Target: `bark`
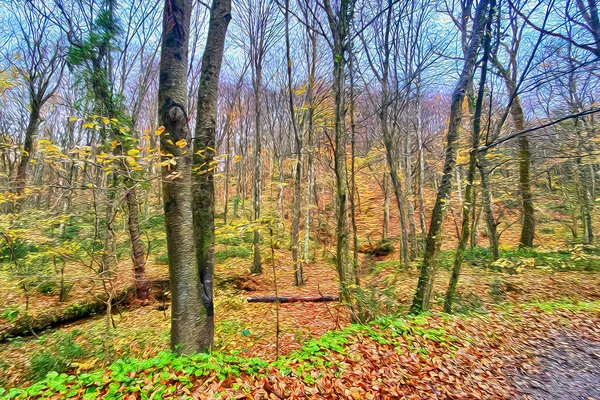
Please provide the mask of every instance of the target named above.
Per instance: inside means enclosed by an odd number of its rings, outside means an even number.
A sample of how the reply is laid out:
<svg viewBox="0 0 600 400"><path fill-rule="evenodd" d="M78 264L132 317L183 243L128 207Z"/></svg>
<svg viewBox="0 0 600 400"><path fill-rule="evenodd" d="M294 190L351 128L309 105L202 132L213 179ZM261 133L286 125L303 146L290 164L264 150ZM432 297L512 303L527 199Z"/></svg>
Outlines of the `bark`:
<svg viewBox="0 0 600 400"><path fill-rule="evenodd" d="M139 222L139 208L135 188L127 188L127 190L125 198L128 210L128 226L132 252L132 257L134 270L135 288L136 297L143 300L148 298L150 293L149 288L149 284L146 277L145 270L145 249L141 238Z"/></svg>
<svg viewBox="0 0 600 400"><path fill-rule="evenodd" d="M23 150L19 164L17 168L17 173L15 183L15 191L17 195L22 196L26 185L28 169L32 155L33 155L35 137L37 134L38 128L41 120L40 115L40 105L38 99L32 99L30 103L30 108L29 119L25 134Z"/></svg>
<svg viewBox="0 0 600 400"><path fill-rule="evenodd" d="M477 7L472 36L465 57L464 65L459 80L452 96L443 175L438 190L425 245L425 253L416 292L414 296L411 312L418 313L428 310L436 271L441 240L443 220L449 203L453 177L456 165L458 135L458 131L462 121L462 107L468 86L473 77L473 72L485 26L488 4L488 0L481 0Z"/></svg>
<svg viewBox="0 0 600 400"><path fill-rule="evenodd" d="M61 308L51 308L45 312L33 316L27 313L20 313L16 320L8 325L3 324L0 328L0 344L10 338L20 336L27 336L34 333L37 334L47 329L80 320L94 314L100 313L107 308L108 297L102 295L97 298L86 300ZM126 288L112 295L112 307L117 305L121 306L127 303L133 291L132 288Z"/></svg>
<svg viewBox="0 0 600 400"><path fill-rule="evenodd" d="M252 193L253 199L253 219L254 223L259 223L261 216L262 168L262 163L261 154L262 150L261 137L261 118L260 95L260 89L262 77L261 64L253 68L253 75L255 75L253 81L255 100L254 99L255 125L254 166L253 183L253 189ZM254 227L253 236L253 261L251 269L251 273L262 273L262 266L260 250L260 233L258 229Z"/></svg>
<svg viewBox="0 0 600 400"><path fill-rule="evenodd" d="M346 156L346 143L345 120L346 112L345 81L347 40L349 33L349 24L352 17L354 1L342 1L336 14L333 10L330 0L324 0L329 24L333 38L332 55L334 63L333 68L334 118L334 166L336 190L336 267L340 282L341 296L346 302L350 301L348 286L352 281L352 269L348 266L349 251L348 224L348 211L347 207L349 190L348 191Z"/></svg>
<svg viewBox="0 0 600 400"><path fill-rule="evenodd" d="M481 183L482 205L484 212L484 217L486 224L490 250L493 262L499 258L499 236L497 230L497 225L492 206L493 202L492 197L492 192L490 182L489 167L487 157L487 151L480 151L478 154L478 161L477 165L480 173Z"/></svg>
<svg viewBox="0 0 600 400"><path fill-rule="evenodd" d="M390 213L390 205L389 182L388 175L384 173L383 178L383 193L384 199L383 210L383 214L382 241L388 238L389 225Z"/></svg>
<svg viewBox="0 0 600 400"><path fill-rule="evenodd" d="M425 161L424 157L423 132L423 125L421 111L422 113L422 105L420 89L421 87L420 74L417 81L416 97L417 139L418 154L419 156L417 188L417 194L419 206L420 237L423 244L424 244L426 236L426 229L425 208L423 190L425 186Z"/></svg>
<svg viewBox="0 0 600 400"><path fill-rule="evenodd" d="M380 128L382 132L388 166L400 219L401 237L401 247L400 251L403 262L407 263L409 259L409 242L408 233L406 229L407 225L404 200L404 195L400 178L398 174L397 159L395 148L394 138L388 124L389 112L389 87L388 82L390 67L390 32L392 12L391 4L388 5L386 29L384 39L383 52L384 52L380 82L382 88L381 103L379 112Z"/></svg>
<svg viewBox="0 0 600 400"><path fill-rule="evenodd" d="M230 143L230 134L229 129L227 126L226 137L226 155L224 173L225 177L224 188L224 201L223 220L223 224L227 225L228 210L229 194L230 166L231 162L230 157L231 152Z"/></svg>
<svg viewBox="0 0 600 400"><path fill-rule="evenodd" d="M519 190L521 194L522 212L522 228L519 243L521 248L532 247L535 233L535 215L532 196L530 173L531 155L529 145L529 141L527 135L520 135L518 139L519 153ZM497 60L495 62L504 80L509 93L515 93L512 102L510 111L515 130L518 132L525 130L525 122L524 115L519 96L515 94L516 88L516 82L511 77L508 71L501 66ZM511 54L511 63L516 66L516 54Z"/></svg>
<svg viewBox="0 0 600 400"><path fill-rule="evenodd" d="M300 286L304 284L302 261L300 255L300 246L299 242L300 224L301 192L302 160L302 142L297 124L296 125L292 84L292 61L290 51L289 20L289 0L285 1L285 33L286 47L287 69L287 83L290 117L294 135L294 149L296 160L294 172L294 189L292 207L291 244L292 252L292 257L294 265L294 286Z"/></svg>
<svg viewBox="0 0 600 400"><path fill-rule="evenodd" d="M483 49L483 60L481 66L481 73L479 86L473 119L473 125L466 186L465 191L464 200L462 204L462 220L461 231L457 248L455 255L452 273L446 295L444 306L444 312L449 313L452 311L452 304L456 294L456 289L460 275L466 247L470 237L470 233L473 204L475 195L474 190L474 183L476 171L477 157L477 153L480 141L481 121L487 74L487 68L490 51L491 41L491 23L493 16L495 5L495 0L491 0L486 30L482 45Z"/></svg>
<svg viewBox="0 0 600 400"><path fill-rule="evenodd" d="M407 132L405 147L405 180L406 194L407 216L409 231L409 257L412 261L417 256L418 248L416 232L416 227L414 219L415 210L414 208L412 187L411 183L412 175L412 160L411 153L412 143L410 133Z"/></svg>
<svg viewBox="0 0 600 400"><path fill-rule="evenodd" d="M281 297L277 296L267 296L265 297L253 297L246 299L250 303L285 303L308 302L326 302L339 301L339 297L335 296L323 296L309 297L285 296Z"/></svg>
<svg viewBox="0 0 600 400"><path fill-rule="evenodd" d="M216 133L217 101L220 73L228 24L231 19L231 0L213 0L210 17L209 28L202 63L198 94L196 123L194 145L193 168L192 202L196 256L203 309L200 315L201 323L199 335L201 342L201 350L210 350L213 344L214 336L214 316L213 293L214 269L214 245L215 241L214 222L215 215L214 160L216 146Z"/></svg>
<svg viewBox="0 0 600 400"><path fill-rule="evenodd" d="M181 147L174 144L182 140L189 141L190 133L187 124L187 79L189 30L192 5L191 0L165 0L159 80L159 121L166 128L161 138L161 147L165 154L172 154L176 164L162 166L164 209L172 300L171 333L171 348L178 353L187 354L206 350L206 341L203 334L207 316L203 301L204 289L201 284L196 259L192 210L190 154L190 144Z"/></svg>
<svg viewBox="0 0 600 400"><path fill-rule="evenodd" d="M317 56L316 34L307 27L307 33L310 38L310 56L307 55L309 67L309 74L308 78L306 100L308 107L305 118L308 122L306 134L306 148L308 152L306 157L307 161L307 180L306 205L304 220L305 225L304 230L304 262L308 264L310 257L310 231L311 217L312 195L316 185L315 184L314 164L313 160L314 122L313 118L314 112L314 91Z"/></svg>
<svg viewBox="0 0 600 400"><path fill-rule="evenodd" d="M356 141L356 127L354 115L355 110L354 91L354 79L353 62L354 60L352 52L350 52L349 72L350 78L350 109L349 107L351 130L351 186L350 199L353 245L353 255L352 266L354 278L354 283L358 286L360 286L358 250L358 232L356 217L356 200L358 192L356 186L356 167L355 163Z"/></svg>

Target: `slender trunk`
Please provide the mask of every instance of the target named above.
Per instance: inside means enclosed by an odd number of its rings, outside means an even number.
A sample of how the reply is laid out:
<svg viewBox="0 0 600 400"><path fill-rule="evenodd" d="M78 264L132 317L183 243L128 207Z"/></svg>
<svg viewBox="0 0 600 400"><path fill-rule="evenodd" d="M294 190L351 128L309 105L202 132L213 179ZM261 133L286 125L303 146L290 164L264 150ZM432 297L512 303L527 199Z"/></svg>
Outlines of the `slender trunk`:
<svg viewBox="0 0 600 400"><path fill-rule="evenodd" d="M150 289L145 272L145 251L140 234L139 219L139 206L137 202L137 198L135 188L133 187L127 189L125 197L128 210L128 223L129 233L132 251L132 258L134 273L136 298L144 300L148 298Z"/></svg>
<svg viewBox="0 0 600 400"><path fill-rule="evenodd" d="M300 234L301 192L302 160L302 142L296 121L295 116L292 81L292 61L290 52L289 19L289 0L285 0L285 35L286 47L287 69L287 83L290 117L294 135L294 150L295 156L293 197L292 208L292 215L291 238L292 257L294 265L294 286L300 286L304 284L302 261L300 255L299 232Z"/></svg>
<svg viewBox="0 0 600 400"><path fill-rule="evenodd" d="M224 172L225 176L224 189L224 203L223 220L223 224L227 226L228 208L229 196L230 162L230 135L229 130L227 130L226 137L226 155Z"/></svg>
<svg viewBox="0 0 600 400"><path fill-rule="evenodd" d="M389 227L390 211L390 200L389 185L389 181L387 173L383 173L383 194L384 198L383 213L382 241L386 240L388 236Z"/></svg>
<svg viewBox="0 0 600 400"><path fill-rule="evenodd" d="M353 263L352 263L354 279L354 283L358 286L360 286L358 251L358 238L356 216L356 199L357 195L356 180L355 152L356 150L356 128L354 114L355 109L354 96L354 86L353 55L351 51L349 55L350 95L350 109L349 107L351 130L351 189L350 196L351 218L353 238ZM359 308L362 305L358 304Z"/></svg>
<svg viewBox="0 0 600 400"><path fill-rule="evenodd" d="M226 35L231 15L231 0L213 0L211 9L209 27L202 62L198 94L193 160L192 189L193 227L197 268L200 281L198 287L203 307L197 317L201 324L198 333L202 351L211 350L214 338L214 312L213 297L215 233L214 229L215 209L214 161L216 145L216 133L217 103L220 73L224 50Z"/></svg>
<svg viewBox="0 0 600 400"><path fill-rule="evenodd" d="M254 77L253 81L254 91L255 132L254 161L253 188L253 220L255 224L260 223L261 213L262 171L262 162L261 153L262 149L261 140L261 111L260 102L261 70L260 65L253 69ZM253 261L251 269L251 273L262 273L262 266L260 248L260 231L255 227L253 233Z"/></svg>
<svg viewBox="0 0 600 400"><path fill-rule="evenodd" d="M482 0L478 5L474 21L474 27L468 50L465 56L465 60L462 72L452 97L443 175L438 191L436 200L432 214L430 225L426 241L423 263L416 291L411 308L411 312L416 313L428 311L437 265L439 250L441 244L442 224L448 206L456 162L457 153L458 131L462 121L462 107L469 82L471 82L485 25L488 5L488 0Z"/></svg>
<svg viewBox="0 0 600 400"><path fill-rule="evenodd" d="M478 193L476 190L473 194L473 198L471 208L472 208L471 215L473 216L471 225L471 229L470 248L472 251L477 246L478 242L477 243L478 238L477 233L482 209L481 207L477 208L477 197Z"/></svg>
<svg viewBox="0 0 600 400"><path fill-rule="evenodd" d="M189 141L190 135L187 120L187 80L189 29L192 5L190 0L165 0L159 82L159 121L165 128L165 134L161 135L161 146L165 154L172 154L177 164L162 166L164 208L170 281L172 297L171 328L171 348L179 353L188 354L206 349L206 343L202 333L206 315L202 300L202 289L196 259L192 210L190 155L191 147L187 144L181 148L174 144L182 140Z"/></svg>
<svg viewBox="0 0 600 400"><path fill-rule="evenodd" d="M420 89L421 85L420 80L420 74L417 82L416 97L417 139L417 145L419 158L417 188L418 193L419 211L420 235L423 246L426 238L426 230L425 207L423 189L425 186L425 164L424 153L423 136L422 110L422 106Z"/></svg>
<svg viewBox="0 0 600 400"><path fill-rule="evenodd" d="M23 149L17 169L17 173L15 183L15 191L17 195L22 196L27 182L28 166L29 168L30 161L33 155L35 137L37 133L40 121L40 111L39 102L32 99L30 106L31 107L28 124L25 133ZM17 209L21 203L21 199L17 199Z"/></svg>
<svg viewBox="0 0 600 400"><path fill-rule="evenodd" d="M315 191L315 181L313 153L314 119L313 121L314 109L314 88L316 69L317 53L316 34L307 28L307 32L310 37L311 51L308 64L310 65L307 87L306 101L308 105L308 109L306 115L306 119L308 123L306 143L307 155L307 178L306 207L304 219L305 226L304 239L304 262L308 264L310 257L310 235L311 213L313 191Z"/></svg>
<svg viewBox="0 0 600 400"><path fill-rule="evenodd" d="M482 206L484 213L490 249L493 262L499 258L499 236L497 230L497 225L492 206L493 205L492 192L490 184L489 165L486 157L487 151L478 152L478 161L477 165L480 173L481 182Z"/></svg>
<svg viewBox="0 0 600 400"><path fill-rule="evenodd" d="M407 216L409 231L409 257L412 261L417 256L418 250L416 231L416 227L414 217L415 212L413 200L413 194L411 182L412 178L412 163L411 150L412 146L410 133L407 133L405 147L405 180L406 194Z"/></svg>
<svg viewBox="0 0 600 400"><path fill-rule="evenodd" d="M470 222L472 207L472 203L474 199L474 183L476 171L477 157L477 152L479 147L481 126L481 118L485 93L485 88L487 73L487 67L490 50L491 40L491 24L493 17L495 4L495 0L491 0L490 10L488 17L486 30L482 45L483 49L483 60L481 66L481 75L473 119L473 126L465 191L464 202L461 204L462 208L462 223L459 241L455 255L453 269L446 295L444 306L444 312L449 313L452 311L452 304L456 294L456 290L461 271L465 251L470 235Z"/></svg>

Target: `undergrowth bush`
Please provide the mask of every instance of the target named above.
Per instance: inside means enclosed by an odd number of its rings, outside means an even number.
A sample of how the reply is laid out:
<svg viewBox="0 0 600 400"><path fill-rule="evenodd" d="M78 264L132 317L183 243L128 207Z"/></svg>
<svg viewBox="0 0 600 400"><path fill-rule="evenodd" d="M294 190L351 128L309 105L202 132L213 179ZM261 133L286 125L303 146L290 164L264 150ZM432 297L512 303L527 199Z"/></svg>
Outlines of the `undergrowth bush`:
<svg viewBox="0 0 600 400"><path fill-rule="evenodd" d="M246 247L237 246L233 247L230 247L225 250L217 251L215 254L215 261L220 262L230 258L238 257L239 258L248 258L252 255L252 251Z"/></svg>
<svg viewBox="0 0 600 400"><path fill-rule="evenodd" d="M37 380L43 379L50 372L54 371L60 373L67 371L73 361L79 358L83 358L88 354L84 348L73 340L75 334L63 334L58 336L56 342L49 346L43 349L38 351L32 355L29 364L29 371L28 376L30 379Z"/></svg>

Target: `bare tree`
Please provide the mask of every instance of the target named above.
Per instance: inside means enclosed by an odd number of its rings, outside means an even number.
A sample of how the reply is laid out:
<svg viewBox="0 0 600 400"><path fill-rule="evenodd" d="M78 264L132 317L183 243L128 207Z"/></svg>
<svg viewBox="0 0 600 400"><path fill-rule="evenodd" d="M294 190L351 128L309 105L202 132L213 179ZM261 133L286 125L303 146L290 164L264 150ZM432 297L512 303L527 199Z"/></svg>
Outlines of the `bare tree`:
<svg viewBox="0 0 600 400"><path fill-rule="evenodd" d="M42 110L47 101L55 94L60 84L65 65L64 54L64 49L60 32L52 32L50 21L42 17L30 3L12 4L12 10L15 14L16 26L15 38L17 42L16 47L11 49L10 64L17 70L26 83L28 96L28 120L24 139L23 148L14 183L14 190L18 195L22 195L27 182L29 165L33 156L35 140L42 117ZM53 35L58 35L52 39Z"/></svg>
<svg viewBox="0 0 600 400"><path fill-rule="evenodd" d="M432 214L430 225L426 241L423 263L416 291L411 308L411 312L416 313L428 310L436 271L439 251L441 241L442 223L448 206L454 172L456 164L456 147L458 139L458 130L462 120L462 106L468 86L472 84L473 73L487 18L487 10L490 3L486 0L481 0L477 7L473 25L473 29L460 78L453 93L450 114L450 121L448 129L443 176L439 186L436 200Z"/></svg>
<svg viewBox="0 0 600 400"><path fill-rule="evenodd" d="M214 225L215 203L214 173L215 163L214 158L217 146L216 139L217 99L221 67L227 30L231 16L231 0L213 0L211 10L208 34L202 62L202 70L199 83L196 124L194 143L192 202L197 266L199 273L201 296L204 309L197 316L201 324L199 333L201 350L211 350L214 334L214 317L213 294L214 268L214 250L215 238Z"/></svg>

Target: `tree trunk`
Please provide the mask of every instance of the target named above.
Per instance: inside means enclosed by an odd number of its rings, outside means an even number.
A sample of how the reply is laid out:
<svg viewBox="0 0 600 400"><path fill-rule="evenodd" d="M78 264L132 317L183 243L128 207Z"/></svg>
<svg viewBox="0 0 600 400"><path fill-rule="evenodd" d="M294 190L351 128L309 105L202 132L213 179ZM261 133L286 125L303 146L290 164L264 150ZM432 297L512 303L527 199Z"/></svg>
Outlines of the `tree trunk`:
<svg viewBox="0 0 600 400"><path fill-rule="evenodd" d="M135 285L135 293L137 298L143 300L148 298L149 294L149 286L145 272L145 263L146 263L144 246L141 239L139 223L139 206L137 202L137 198L135 188L133 187L127 189L125 197L128 210L128 223L129 233L132 250L132 259L134 271Z"/></svg>
<svg viewBox="0 0 600 400"><path fill-rule="evenodd" d="M261 142L261 118L260 95L261 78L262 76L261 65L253 69L253 81L255 101L254 107L255 117L255 135L254 158L253 191L252 190L253 202L253 220L255 224L260 223L261 213L262 169L262 164L261 153L262 149ZM260 248L260 231L255 227L253 231L253 261L251 269L251 273L262 273L262 268Z"/></svg>
<svg viewBox="0 0 600 400"><path fill-rule="evenodd" d="M216 150L216 134L217 100L219 85L219 79L228 24L231 19L231 0L213 0L207 37L202 63L198 94L196 123L194 145L192 184L192 202L196 259L200 281L199 288L203 306L203 311L197 316L201 321L199 336L202 351L212 349L214 335L214 313L213 296L215 231L214 233L215 202L214 171L215 167L214 158Z"/></svg>
<svg viewBox="0 0 600 400"><path fill-rule="evenodd" d="M30 104L31 109L29 115L29 119L25 134L23 149L18 167L17 168L17 173L15 183L15 192L18 196L22 196L27 182L27 177L28 169L32 155L33 155L35 137L37 133L40 121L40 111L39 102L33 99ZM22 202L22 199L17 199L17 209Z"/></svg>
<svg viewBox="0 0 600 400"><path fill-rule="evenodd" d="M422 245L424 245L426 233L425 205L424 200L423 190L425 183L425 169L424 148L422 134L423 136L423 126L421 113L422 109L421 93L420 90L421 86L420 73L417 82L416 99L417 137L417 144L419 157L418 174L417 186L419 207L419 217Z"/></svg>
<svg viewBox="0 0 600 400"><path fill-rule="evenodd" d="M468 50L466 54L462 72L452 97L445 155L444 170L433 211L426 241L423 263L416 291L411 308L411 312L418 313L428 310L436 271L441 238L443 221L449 202L454 172L456 166L458 131L462 121L462 106L469 83L473 78L473 72L485 26L488 4L488 0L482 0L478 5L474 21L474 27Z"/></svg>
<svg viewBox="0 0 600 400"><path fill-rule="evenodd" d="M412 161L411 152L412 144L410 134L408 131L407 133L404 152L405 168L406 206L407 204L407 216L409 231L409 257L412 261L417 256L418 250L416 231L416 227L414 219L414 214L415 212L413 200L413 195L411 182L412 178Z"/></svg>
<svg viewBox="0 0 600 400"><path fill-rule="evenodd" d="M299 232L300 234L301 192L302 162L302 142L296 121L293 96L292 77L292 65L289 30L289 0L285 0L285 34L286 48L287 70L287 83L290 117L294 135L294 148L295 156L294 181L292 209L291 243L292 255L294 266L294 286L300 286L304 284L302 261L300 255Z"/></svg>
<svg viewBox="0 0 600 400"><path fill-rule="evenodd" d="M497 223L495 219L492 206L493 202L489 171L488 161L486 157L488 151L478 152L478 161L477 165L480 173L481 182L482 206L484 213L488 236L490 249L493 262L499 258L499 236L497 230Z"/></svg>
<svg viewBox="0 0 600 400"><path fill-rule="evenodd" d="M179 353L188 354L205 350L207 346L206 339L203 335L206 318L206 311L202 300L204 289L201 284L196 259L192 210L190 155L191 149L188 143L182 147L174 144L182 140L189 141L190 133L187 124L187 83L189 28L192 5L191 0L165 0L159 80L159 120L165 128L165 133L161 137L161 146L165 154L171 153L177 164L162 166L165 221L172 299L171 334L171 349Z"/></svg>
<svg viewBox="0 0 600 400"><path fill-rule="evenodd" d="M473 126L465 192L464 200L461 205L462 207L462 221L460 238L455 255L453 269L446 295L444 306L444 312L449 313L452 311L452 304L456 294L456 290L461 271L465 250L470 237L470 226L472 214L472 204L474 200L474 183L476 171L477 157L477 153L480 141L481 123L481 118L485 93L485 88L487 73L487 68L491 42L491 26L495 5L495 0L491 0L490 9L488 17L486 30L482 45L483 49L483 60L481 66L481 75L473 119Z"/></svg>
<svg viewBox="0 0 600 400"><path fill-rule="evenodd" d="M348 197L349 191L347 177L345 120L346 112L345 83L347 38L349 33L349 24L352 17L354 5L352 1L342 1L338 11L334 12L330 0L324 1L333 38L332 54L333 60L333 76L334 108L334 126L335 130L334 143L334 166L336 190L336 268L339 276L341 297L345 302L350 302L349 284L353 281L352 276L352 269L348 266L349 251L348 224Z"/></svg>
<svg viewBox="0 0 600 400"><path fill-rule="evenodd" d="M388 238L389 227L390 211L390 200L389 185L389 181L387 173L383 173L383 193L384 199L383 210L383 214L382 241Z"/></svg>

